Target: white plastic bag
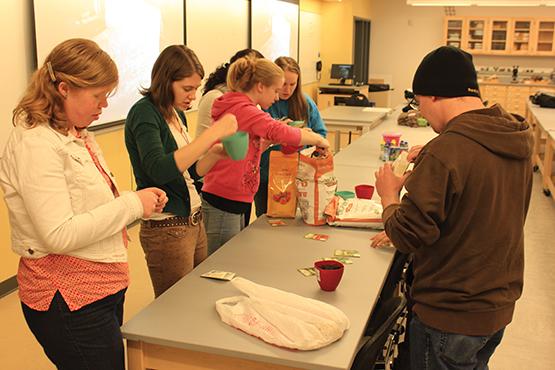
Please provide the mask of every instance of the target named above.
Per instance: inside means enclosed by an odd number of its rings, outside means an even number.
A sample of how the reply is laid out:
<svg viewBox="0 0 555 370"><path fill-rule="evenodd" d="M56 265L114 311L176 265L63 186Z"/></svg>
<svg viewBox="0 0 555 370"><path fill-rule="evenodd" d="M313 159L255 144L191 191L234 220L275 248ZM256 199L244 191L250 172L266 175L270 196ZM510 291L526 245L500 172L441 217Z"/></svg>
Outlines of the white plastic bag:
<svg viewBox="0 0 555 370"><path fill-rule="evenodd" d="M383 210L381 204L367 199L354 198L344 199L336 195L325 209L327 223L332 226L341 226L380 229L384 229L382 215Z"/></svg>
<svg viewBox="0 0 555 370"><path fill-rule="evenodd" d="M326 303L269 287L256 284L243 278L236 278L231 281L234 286L248 296L238 296L220 299L216 303L216 309L222 321L229 325L272 344L282 347L301 350L311 350L323 347L341 338L345 330L349 328L350 322L344 313L335 307Z"/></svg>

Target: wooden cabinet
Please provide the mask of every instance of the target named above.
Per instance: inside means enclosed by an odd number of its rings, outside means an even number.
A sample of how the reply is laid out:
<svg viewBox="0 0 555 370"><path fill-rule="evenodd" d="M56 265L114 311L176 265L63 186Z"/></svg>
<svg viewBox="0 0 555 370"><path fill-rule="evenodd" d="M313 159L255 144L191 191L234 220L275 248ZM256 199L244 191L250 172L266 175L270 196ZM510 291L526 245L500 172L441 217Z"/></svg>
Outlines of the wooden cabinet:
<svg viewBox="0 0 555 370"><path fill-rule="evenodd" d="M446 17L445 22L445 32L444 36L445 40L445 45L452 46L460 48L462 47L463 31L464 23L465 19L458 17Z"/></svg>
<svg viewBox="0 0 555 370"><path fill-rule="evenodd" d="M541 55L555 55L555 50L554 46L555 42L555 20L537 20L537 36L535 40L534 47L536 54Z"/></svg>
<svg viewBox="0 0 555 370"><path fill-rule="evenodd" d="M506 107L507 93L507 86L503 85L480 85L481 96L484 101L487 101L489 107L490 106L495 104L499 104Z"/></svg>
<svg viewBox="0 0 555 370"><path fill-rule="evenodd" d="M466 22L465 35L463 39L463 49L468 50L474 53L480 53L486 51L486 36L488 32L488 23L487 19L483 18L467 18Z"/></svg>
<svg viewBox="0 0 555 370"><path fill-rule="evenodd" d="M532 47L533 27L533 23L534 23L532 19L513 19L512 22L511 48L510 53L516 55L527 55L533 53L534 51Z"/></svg>
<svg viewBox="0 0 555 370"><path fill-rule="evenodd" d="M493 54L506 54L509 50L510 20L508 19L491 19L491 24L489 36L488 40L489 40L488 46L486 50Z"/></svg>
<svg viewBox="0 0 555 370"><path fill-rule="evenodd" d="M555 56L555 18L502 18L492 17L488 18L482 17L445 17L444 44L459 47L473 54L542 56Z"/></svg>
<svg viewBox="0 0 555 370"><path fill-rule="evenodd" d="M522 116L524 116L526 112L526 104L530 94L530 88L527 86L507 86L507 93L505 109L511 113L516 113Z"/></svg>
<svg viewBox="0 0 555 370"><path fill-rule="evenodd" d="M554 91L555 87L545 86L510 85L482 84L480 87L481 96L483 100L488 102L488 106L496 104L500 104L504 109L511 113L515 113L524 116L526 113L526 106L529 99L529 96L534 94L538 91Z"/></svg>

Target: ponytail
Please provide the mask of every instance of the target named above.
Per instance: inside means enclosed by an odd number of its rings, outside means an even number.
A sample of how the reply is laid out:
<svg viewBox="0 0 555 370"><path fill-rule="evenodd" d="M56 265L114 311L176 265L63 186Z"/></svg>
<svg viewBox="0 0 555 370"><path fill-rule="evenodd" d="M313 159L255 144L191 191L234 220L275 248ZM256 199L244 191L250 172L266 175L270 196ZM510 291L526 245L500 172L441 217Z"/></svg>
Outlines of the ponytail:
<svg viewBox="0 0 555 370"><path fill-rule="evenodd" d="M227 85L230 90L244 93L250 91L257 83L261 83L265 86L270 86L276 82L279 78L283 78L283 70L274 63L266 59L258 59L249 56L238 59L230 66L227 78Z"/></svg>

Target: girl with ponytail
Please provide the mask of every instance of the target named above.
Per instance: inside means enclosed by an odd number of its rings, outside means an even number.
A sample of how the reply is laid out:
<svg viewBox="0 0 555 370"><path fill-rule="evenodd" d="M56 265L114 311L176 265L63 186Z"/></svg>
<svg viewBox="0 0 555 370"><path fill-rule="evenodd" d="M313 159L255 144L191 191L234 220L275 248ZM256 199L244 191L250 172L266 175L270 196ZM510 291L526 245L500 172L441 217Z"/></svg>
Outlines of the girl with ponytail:
<svg viewBox="0 0 555 370"><path fill-rule="evenodd" d="M281 56L274 61L284 72L285 83L279 93L279 100L274 103L267 111L273 118L279 119L287 116L286 122L291 121L304 121L304 125L323 137L327 136L327 130L318 110L316 103L307 95L302 93L301 72L299 65L292 57ZM270 151L282 149L278 144L267 149L262 155L260 165L260 184L259 189L254 199L257 217L266 213L267 207L269 164Z"/></svg>
<svg viewBox="0 0 555 370"><path fill-rule="evenodd" d="M212 119L215 120L224 114L231 113L237 117L238 131L243 131L249 134L248 150L245 159L237 161L226 159L221 160L204 176L203 197L204 220L208 239L208 253L212 253L244 228L243 214L252 202L259 185L259 168L261 155L269 142L280 143L297 146L302 145L316 145L327 149L330 145L326 139L310 130L301 129L288 126L281 121L274 120L271 116L257 108L267 109L279 98L279 94L284 82L284 71L274 63L266 59L256 59L252 57L243 57L234 62L230 67L227 77L227 87L231 90L213 102Z"/></svg>
<svg viewBox="0 0 555 370"><path fill-rule="evenodd" d="M226 84L227 75L231 64L241 57L250 56L254 58L265 58L258 50L248 48L239 51L231 57L229 62L223 64L216 68L216 70L210 74L205 84L203 91L203 95L199 101L197 121L196 137L200 136L204 130L212 125L212 119L211 112L214 101L229 90Z"/></svg>

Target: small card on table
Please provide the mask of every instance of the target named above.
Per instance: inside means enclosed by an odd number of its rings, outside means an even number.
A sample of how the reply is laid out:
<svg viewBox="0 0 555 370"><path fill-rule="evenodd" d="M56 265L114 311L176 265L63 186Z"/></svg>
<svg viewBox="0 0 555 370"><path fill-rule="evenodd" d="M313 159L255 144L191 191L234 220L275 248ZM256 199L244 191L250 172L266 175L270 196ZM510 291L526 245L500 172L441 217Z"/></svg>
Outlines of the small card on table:
<svg viewBox="0 0 555 370"><path fill-rule="evenodd" d="M336 249L334 252L334 256L339 257L351 257L360 258L360 254L358 250L350 250L340 249Z"/></svg>
<svg viewBox="0 0 555 370"><path fill-rule="evenodd" d="M279 219L268 219L267 223L273 227L281 226L285 226L287 225L283 220Z"/></svg>
<svg viewBox="0 0 555 370"><path fill-rule="evenodd" d="M205 273L201 275L201 277L228 281L232 280L236 275L236 274L232 272L220 271L216 270L212 270L210 271Z"/></svg>
<svg viewBox="0 0 555 370"><path fill-rule="evenodd" d="M306 268L299 268L298 270L302 275L306 277L313 276L316 274L316 271L314 267L308 267Z"/></svg>
<svg viewBox="0 0 555 370"><path fill-rule="evenodd" d="M321 241L327 241L329 238L329 236L325 234L307 233L305 236L304 234L304 238L309 239Z"/></svg>

